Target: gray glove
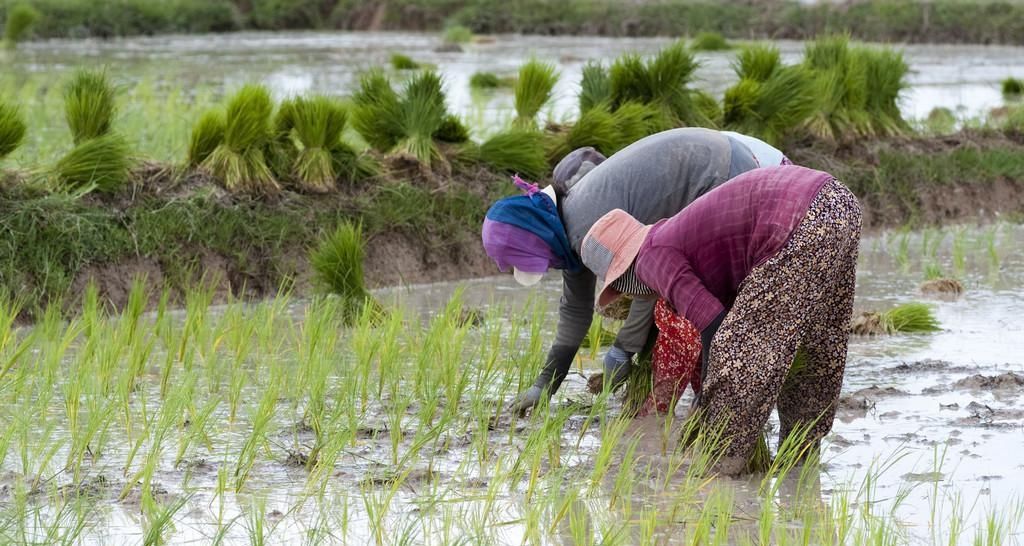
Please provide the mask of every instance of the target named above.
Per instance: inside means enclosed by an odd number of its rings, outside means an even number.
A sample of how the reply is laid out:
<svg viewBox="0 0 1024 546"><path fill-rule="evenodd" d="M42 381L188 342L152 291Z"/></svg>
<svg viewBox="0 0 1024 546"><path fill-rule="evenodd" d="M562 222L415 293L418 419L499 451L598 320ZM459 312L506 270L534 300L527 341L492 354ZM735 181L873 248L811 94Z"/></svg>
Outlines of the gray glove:
<svg viewBox="0 0 1024 546"><path fill-rule="evenodd" d="M603 362L604 374L604 388L613 391L621 385L627 378L629 374L630 361L632 354L614 345L605 353Z"/></svg>
<svg viewBox="0 0 1024 546"><path fill-rule="evenodd" d="M513 403L509 406L508 411L513 412L519 416L523 416L529 410L533 408L540 402L543 390L539 387L535 386L531 386L530 388L520 394Z"/></svg>

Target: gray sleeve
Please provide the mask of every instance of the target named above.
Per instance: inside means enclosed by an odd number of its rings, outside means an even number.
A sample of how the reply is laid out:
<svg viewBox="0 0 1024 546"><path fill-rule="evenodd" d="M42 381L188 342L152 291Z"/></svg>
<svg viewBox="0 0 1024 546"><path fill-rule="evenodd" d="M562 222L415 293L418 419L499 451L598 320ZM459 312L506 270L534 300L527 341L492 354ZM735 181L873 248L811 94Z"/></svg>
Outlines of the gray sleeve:
<svg viewBox="0 0 1024 546"><path fill-rule="evenodd" d="M733 137L726 136L730 143L731 151L729 177L731 179L745 172L758 168L759 164L749 148Z"/></svg>
<svg viewBox="0 0 1024 546"><path fill-rule="evenodd" d="M656 300L635 298L632 303L626 320L616 337L615 345L629 353L638 354L644 347L654 321L653 314Z"/></svg>
<svg viewBox="0 0 1024 546"><path fill-rule="evenodd" d="M593 273L585 268L575 273L563 270L563 293L559 308L559 318L555 338L555 345L567 346L578 348L588 331L592 322L594 313L594 294L596 282L596 278Z"/></svg>

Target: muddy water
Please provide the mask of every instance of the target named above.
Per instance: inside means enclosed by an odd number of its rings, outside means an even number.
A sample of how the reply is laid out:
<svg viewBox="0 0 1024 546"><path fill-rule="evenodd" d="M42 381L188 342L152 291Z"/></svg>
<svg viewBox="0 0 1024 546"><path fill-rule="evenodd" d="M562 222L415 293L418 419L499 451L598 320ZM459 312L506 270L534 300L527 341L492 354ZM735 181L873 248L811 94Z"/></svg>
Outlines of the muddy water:
<svg viewBox="0 0 1024 546"><path fill-rule="evenodd" d="M668 43L669 39L620 39L589 37L498 36L492 42L465 45L463 52L436 52L441 38L432 34L396 33L335 33L247 33L201 36L167 36L101 41L54 41L25 44L4 66L14 78L30 75L57 76L82 65L106 65L117 78L130 82L147 79L186 89L233 88L256 79L265 82L281 95L313 91L344 94L351 90L359 70L387 63L391 52L406 53L421 62L434 64L445 75L452 109L468 117L479 132L510 117L512 99L510 91L472 93L467 83L474 72L483 70L509 76L531 55L557 63L562 75L549 113L555 120L574 116L581 66L590 59L606 61L626 51L651 53ZM999 83L1008 76L1024 77L1024 47L909 45L902 48L911 67L910 86L903 95L903 110L908 117L922 118L938 105L958 111L961 116L976 116L1002 104ZM696 85L719 95L735 78L730 67L733 52L699 53L702 64ZM787 62L797 62L802 54L803 44L796 42L778 43Z"/></svg>
<svg viewBox="0 0 1024 546"><path fill-rule="evenodd" d="M908 544L935 544L929 532L929 521L950 519L957 510L965 522L967 540L992 509L1006 515L1024 494L1024 399L1024 330L1019 319L1024 308L1024 226L1004 225L907 234L891 233L864 239L858 280L857 309L883 309L898 303L923 299L916 291L926 269L956 270L960 263L967 294L955 301L932 300L942 327L940 333L851 340L842 410L825 447L824 463L816 479L819 502L825 505L851 489L854 495L874 466L887 465L873 497L875 513L886 514L906 490L910 493L893 509ZM307 471L287 464L288 446L310 442L310 434L290 425L298 418L283 414L270 433L272 455L260 458L243 493L215 497L218 472L230 473L249 429L241 423L217 432L219 446L212 454L191 456L181 468L163 460L154 478L160 503L187 500L174 519L173 543L209 543L221 525L232 521L224 536L226 544L248 544L250 520L259 519L273 531L270 543L301 542L315 528L332 530L328 543L372 543L373 530L363 498L385 498L389 487L376 479L388 470L391 453L384 419L365 421L358 445L348 448L335 467L322 503L304 491ZM446 449L425 448L420 463L390 502L389 533L400 534L408 528L441 544L440 522L450 516L460 535L486 514L491 518L486 543L523 544L529 503L519 488L503 486L492 502L486 502L490 467L466 462L472 451L454 430L446 434ZM635 513L607 510L610 485L574 502L573 507L593 529L607 529L622 521L636 521L640 507L671 507L680 477L667 475L670 461L663 453L662 421L650 419L631 423L626 438L638 437L636 465L651 471L631 487ZM560 288L556 278L530 290L518 289L507 276L469 282L391 289L377 292L382 301L395 300L430 317L460 287L467 307L529 310L539 305L552 320ZM124 501L114 500L123 483L122 468L96 466L84 480L100 500L90 507L85 544L141 543L145 524L135 491ZM564 480L587 480L602 439L596 426L584 430L587 410L570 414L562 430L562 469ZM721 484L734 491L738 527L755 524L762 505L754 481L728 481ZM589 401L584 377L600 367L589 352L578 363L555 400L558 405ZM489 444L496 453L517 453L534 429L529 423L503 421L491 435ZM17 457L11 453L0 469L0 515L8 510ZM575 543L568 523L544 531L540 543ZM683 524L662 523L656 533L667 544L676 544ZM128 446L113 442L100 461L124 461ZM784 483L780 505L795 499ZM219 409L212 422L227 423L226 409ZM295 302L292 313L301 317L303 303ZM147 398L159 399L156 384ZM967 249L957 260L954 246ZM633 524L630 537L640 536Z"/></svg>
<svg viewBox="0 0 1024 546"><path fill-rule="evenodd" d="M968 525L965 541L992 511L1009 513L1024 496L1024 321L1024 290L1024 226L1002 225L983 228L953 228L925 233L886 233L863 240L856 298L856 310L882 310L901 303L920 301L932 303L942 330L936 333L873 338L855 337L851 340L841 408L826 448L820 482L823 503L844 490L856 493L868 473L887 468L877 484L878 511L884 514L903 490L912 490L895 510L911 543L932 543L927 526L932 517L949 518L957 511ZM928 268L954 272L959 261L966 291L959 299L928 299L917 290ZM507 277L475 281L466 285L466 302L482 306L511 297L520 300L530 292L517 288ZM405 300L428 309L445 300L451 289L443 284L398 291ZM569 376L560 395L567 400L585 398L585 375L599 369L599 363L585 361L586 371ZM737 482L737 504L756 516L758 503L752 483ZM546 279L534 294L556 301L561 289L557 280ZM661 422L638 422L634 430L648 439L659 439ZM657 440L641 442L641 456L657 465L661 460ZM959 260L953 246L966 248Z"/></svg>

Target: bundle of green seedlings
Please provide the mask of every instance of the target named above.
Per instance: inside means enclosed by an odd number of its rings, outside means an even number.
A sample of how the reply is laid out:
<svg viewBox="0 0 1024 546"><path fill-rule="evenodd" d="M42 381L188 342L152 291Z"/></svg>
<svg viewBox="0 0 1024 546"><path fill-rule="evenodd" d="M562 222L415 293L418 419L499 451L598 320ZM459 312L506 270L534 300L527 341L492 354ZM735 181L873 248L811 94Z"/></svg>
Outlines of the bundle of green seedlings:
<svg viewBox="0 0 1024 546"><path fill-rule="evenodd" d="M0 101L0 161L1 161L16 150L23 142L27 131L27 127L17 107Z"/></svg>
<svg viewBox="0 0 1024 546"><path fill-rule="evenodd" d="M856 335L887 335L899 333L925 333L938 331L940 327L932 309L929 305L921 303L909 303L897 306L885 312L864 312L854 317L851 323L851 332Z"/></svg>
<svg viewBox="0 0 1024 546"><path fill-rule="evenodd" d="M1012 77L1008 77L1002 81L1001 86L1002 94L1006 97L1012 99L1020 98L1024 93L1024 80Z"/></svg>
<svg viewBox="0 0 1024 546"><path fill-rule="evenodd" d="M274 105L268 90L261 85L246 85L236 92L228 102L224 113L213 111L204 114L194 128L190 141L188 163L193 166L201 166L221 181L228 190L244 193L259 194L272 194L278 192L281 188L272 171L267 159L273 139L272 117L274 112Z"/></svg>
<svg viewBox="0 0 1024 546"><path fill-rule="evenodd" d="M558 73L554 65L533 59L521 66L514 88L514 102L516 117L513 122L516 127L527 129L537 129L537 116L545 105L551 100L554 88L558 80Z"/></svg>
<svg viewBox="0 0 1024 546"><path fill-rule="evenodd" d="M413 158L426 167L439 166L448 167L448 161L439 146L438 142L465 143L469 137L468 130L457 117L448 112L441 77L434 71L425 71L417 74L407 81L400 95L394 90L388 77L379 70L371 70L360 77L360 89L354 94L353 126L372 147L379 151Z"/></svg>
<svg viewBox="0 0 1024 546"><path fill-rule="evenodd" d="M112 128L117 111L115 90L104 71L81 70L75 74L64 90L65 118L73 138L74 146L55 166L53 171L58 184L65 188L78 190L91 189L106 193L116 192L128 182L133 162L127 140Z"/></svg>
<svg viewBox="0 0 1024 546"><path fill-rule="evenodd" d="M323 96L291 98L281 103L275 119L275 138L271 146L271 163L277 177L300 191L315 193L324 193L334 190L338 181L355 182L377 174L377 166L369 157L357 151L342 139L348 120L348 111L345 105L335 98Z"/></svg>
<svg viewBox="0 0 1024 546"><path fill-rule="evenodd" d="M810 71L800 66L783 66L778 48L766 45L753 45L742 49L733 64L733 68L740 81L725 91L722 108L722 121L725 128L756 137L778 146L785 137L804 125L816 110L816 99L814 85Z"/></svg>
<svg viewBox="0 0 1024 546"><path fill-rule="evenodd" d="M15 49L19 43L28 38L33 26L37 23L41 16L40 12L30 4L25 2L19 2L9 6L5 23L4 42L5 47L9 49Z"/></svg>
<svg viewBox="0 0 1024 546"><path fill-rule="evenodd" d="M492 89L504 87L515 87L517 80L515 76L501 77L493 73L478 71L471 76L469 83L470 87L474 89Z"/></svg>
<svg viewBox="0 0 1024 546"><path fill-rule="evenodd" d="M348 322L355 320L367 307L379 315L382 311L380 306L367 290L365 285L363 263L365 252L365 243L361 224L344 222L322 239L316 248L311 251L310 260L316 283L322 291L340 298L343 311L343 317Z"/></svg>
<svg viewBox="0 0 1024 546"><path fill-rule="evenodd" d="M393 53L390 58L390 63L393 68L397 70L418 70L422 66L417 62L410 57L406 55L398 53Z"/></svg>
<svg viewBox="0 0 1024 546"><path fill-rule="evenodd" d="M701 32L690 41L690 48L695 51L724 51L732 48L732 45L720 34L716 32Z"/></svg>
<svg viewBox="0 0 1024 546"><path fill-rule="evenodd" d="M907 85L905 78L909 69L901 54L888 48L850 47L848 35L836 35L820 38L806 45L804 65L813 75L818 105L817 111L808 123L808 129L817 137L835 141L847 141L863 136L887 136L905 133L909 128L898 107L899 94Z"/></svg>
<svg viewBox="0 0 1024 546"><path fill-rule="evenodd" d="M455 24L447 26L443 32L443 42L450 45L465 44L473 41L474 37L472 30L462 25Z"/></svg>

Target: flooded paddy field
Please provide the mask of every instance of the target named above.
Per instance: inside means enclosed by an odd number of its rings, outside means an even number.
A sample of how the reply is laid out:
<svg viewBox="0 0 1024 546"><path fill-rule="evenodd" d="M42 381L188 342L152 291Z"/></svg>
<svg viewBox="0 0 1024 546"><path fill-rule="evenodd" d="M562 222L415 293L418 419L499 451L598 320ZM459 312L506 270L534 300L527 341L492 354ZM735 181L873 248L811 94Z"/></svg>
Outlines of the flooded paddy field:
<svg viewBox="0 0 1024 546"><path fill-rule="evenodd" d="M202 111L222 95L247 83L264 82L280 97L314 92L348 96L355 88L358 74L367 68L386 65L392 53L403 53L426 65L435 66L444 79L450 109L466 119L476 138L484 138L504 128L514 115L512 90L471 90L469 80L477 70L511 77L531 56L556 63L560 77L544 115L559 122L576 117L581 68L590 59L607 62L626 52L652 54L672 41L668 39L621 39L586 37L500 36L486 42L463 45L463 51L437 51L442 44L439 35L416 33L281 33L171 36L109 40L57 40L26 44L4 62L8 77L0 84L24 104L33 130L28 144L14 158L20 163L68 143L60 108L61 83L77 66L105 66L127 96L127 106L121 113L121 122L144 156L163 161L181 158L191 127ZM1024 48L956 45L899 45L911 69L901 106L906 119L923 119L936 107L950 108L960 120L984 118L991 109L1004 105L999 86L1004 77L1024 75ZM719 97L737 78L731 67L736 51L697 53L701 66L694 86ZM799 42L778 42L785 63L799 62L804 46Z"/></svg>
<svg viewBox="0 0 1024 546"><path fill-rule="evenodd" d="M335 300L299 301L284 297L264 303L211 307L209 293L195 292L183 311L142 312L142 290L123 315L108 317L87 298L81 317L67 322L52 313L32 328L12 329L8 305L0 317L0 534L2 542L114 544L148 543L509 544L1018 544L1023 542L1024 334L1019 318L1024 309L1024 228L1004 224L866 236L858 275L857 310L882 310L907 301L929 301L942 327L938 333L852 339L839 416L822 452L822 463L737 480L705 478L701 456L677 447L683 415L621 420L619 399L586 393L586 376L600 368L600 350L583 348L572 373L549 406L522 420L502 412L509 399L533 380L547 347L560 288L554 277L532 290L522 290L505 278L381 290L375 295L390 312L384 319L369 312L348 327ZM920 281L939 272L962 279L966 293L956 299L927 299L919 293Z"/></svg>

